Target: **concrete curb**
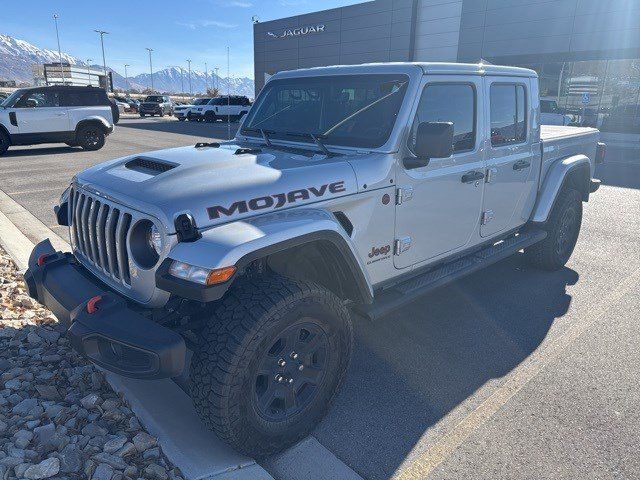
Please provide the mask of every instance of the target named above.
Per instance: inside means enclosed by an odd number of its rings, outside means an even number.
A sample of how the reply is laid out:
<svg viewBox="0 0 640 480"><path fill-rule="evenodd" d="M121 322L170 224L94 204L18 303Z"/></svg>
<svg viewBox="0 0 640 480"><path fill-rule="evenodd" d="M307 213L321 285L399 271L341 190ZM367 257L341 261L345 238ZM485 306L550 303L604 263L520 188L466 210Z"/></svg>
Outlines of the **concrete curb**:
<svg viewBox="0 0 640 480"><path fill-rule="evenodd" d="M156 436L167 458L182 471L187 480L274 480L271 476L251 458L240 455L222 442L202 425L194 410L190 398L171 380L153 381L141 381L107 374L106 378L114 390L123 394L142 423L150 433ZM28 211L0 190L0 244L15 262L21 272L25 271L28 265L28 259L34 244L49 237L57 250L71 251L70 245L47 227ZM16 226L15 219L24 231Z"/></svg>

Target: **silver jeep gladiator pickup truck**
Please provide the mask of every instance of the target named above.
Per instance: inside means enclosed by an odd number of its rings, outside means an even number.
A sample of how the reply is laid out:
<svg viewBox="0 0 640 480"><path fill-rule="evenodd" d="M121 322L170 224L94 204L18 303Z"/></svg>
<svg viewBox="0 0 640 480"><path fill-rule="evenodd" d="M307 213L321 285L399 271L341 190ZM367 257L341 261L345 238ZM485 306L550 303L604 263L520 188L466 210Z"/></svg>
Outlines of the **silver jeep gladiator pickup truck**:
<svg viewBox="0 0 640 480"><path fill-rule="evenodd" d="M205 143L125 157L91 167L76 176L55 209L59 224L68 225L73 252L55 252L47 240L35 246L25 276L30 295L49 307L68 328L67 334L77 351L107 370L138 378L183 378L202 421L237 450L259 457L278 451L304 437L324 415L345 376L353 343L352 314L379 319L426 292L521 251L529 263L546 270L562 269L573 251L580 230L583 205L600 184L593 176L596 163L604 161L605 147L594 128L541 127L537 73L526 69L476 64L394 63L307 69L276 74L266 84L231 142Z"/></svg>

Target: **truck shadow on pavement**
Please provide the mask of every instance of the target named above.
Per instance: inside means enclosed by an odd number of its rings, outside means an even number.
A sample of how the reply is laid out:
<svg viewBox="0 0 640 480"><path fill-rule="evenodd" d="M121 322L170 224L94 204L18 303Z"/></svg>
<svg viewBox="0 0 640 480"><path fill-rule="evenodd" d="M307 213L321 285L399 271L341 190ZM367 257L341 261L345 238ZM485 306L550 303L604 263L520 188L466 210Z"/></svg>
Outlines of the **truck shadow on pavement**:
<svg viewBox="0 0 640 480"><path fill-rule="evenodd" d="M3 154L0 158L20 157L36 155L54 155L79 153L84 151L78 147L71 147L63 145L52 147L38 147L34 148L24 147L13 147Z"/></svg>
<svg viewBox="0 0 640 480"><path fill-rule="evenodd" d="M365 479L387 479L413 454L428 448L438 436L432 427L486 384L502 377L526 359L542 342L554 321L566 313L572 298L566 292L566 287L577 282L579 274L568 268L552 273L530 269L520 258L514 257L446 287L441 288L376 323L363 319L355 319L356 345L345 385L329 414L316 430L316 438ZM473 399L474 406L481 400Z"/></svg>
<svg viewBox="0 0 640 480"><path fill-rule="evenodd" d="M129 120L118 124L116 128L125 128L140 129L149 131L162 132L211 138L226 139L228 134L227 124L220 122L212 123L163 120L141 119L137 120ZM237 123L231 123L231 138L234 137L239 124Z"/></svg>
<svg viewBox="0 0 640 480"><path fill-rule="evenodd" d="M610 148L607 152L607 157L605 163L596 167L595 177L601 180L604 185L626 188L640 189L640 149L632 149Z"/></svg>

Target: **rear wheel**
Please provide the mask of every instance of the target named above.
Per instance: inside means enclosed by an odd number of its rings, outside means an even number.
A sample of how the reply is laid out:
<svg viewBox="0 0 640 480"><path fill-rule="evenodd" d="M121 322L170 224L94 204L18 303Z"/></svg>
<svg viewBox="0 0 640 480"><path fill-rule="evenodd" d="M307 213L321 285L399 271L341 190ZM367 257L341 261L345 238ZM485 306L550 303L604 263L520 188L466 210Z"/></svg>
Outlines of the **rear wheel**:
<svg viewBox="0 0 640 480"><path fill-rule="evenodd" d="M198 414L217 435L236 449L251 456L262 457L284 449L306 436L323 416L343 381L352 349L353 333L349 313L341 299L319 285L304 281L296 281L280 276L267 276L238 282L227 294L200 335L201 342L191 363L191 394Z"/></svg>
<svg viewBox="0 0 640 480"><path fill-rule="evenodd" d="M209 111L205 113L204 120L208 123L212 123L216 121L216 117L214 113L210 111Z"/></svg>
<svg viewBox="0 0 640 480"><path fill-rule="evenodd" d="M10 138L7 133L3 132L5 131L0 130L0 155L4 154L8 149L10 145Z"/></svg>
<svg viewBox="0 0 640 480"><path fill-rule="evenodd" d="M101 149L105 145L106 136L103 128L97 125L91 124L92 125L87 125L80 128L77 133L76 140L77 144L83 148L83 150L92 151Z"/></svg>
<svg viewBox="0 0 640 480"><path fill-rule="evenodd" d="M547 233L545 240L527 249L525 253L529 263L539 268L551 271L561 269L568 261L576 245L582 221L582 199L580 194L576 189L566 188L560 192L547 222L543 228Z"/></svg>

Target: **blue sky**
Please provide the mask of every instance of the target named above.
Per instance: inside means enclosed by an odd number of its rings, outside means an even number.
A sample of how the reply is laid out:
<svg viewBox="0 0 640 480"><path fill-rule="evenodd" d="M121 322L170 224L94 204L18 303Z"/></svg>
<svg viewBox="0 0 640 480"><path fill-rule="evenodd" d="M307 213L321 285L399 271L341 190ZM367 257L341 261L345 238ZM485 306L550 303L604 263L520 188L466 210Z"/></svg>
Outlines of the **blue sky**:
<svg viewBox="0 0 640 480"><path fill-rule="evenodd" d="M53 13L59 14L60 41L62 50L84 60L91 58L96 63L102 63L99 35L92 31L99 28L110 32L105 38L106 63L120 73L124 74L123 64L131 64L127 71L132 75L148 71L148 54L144 47L153 48L153 71L170 66L187 66L186 59L191 58L193 69L203 71L206 61L210 71L217 65L221 76L226 76L226 45L231 47L231 76L247 76L253 78L253 33L251 19L254 14L264 21L356 3L360 0L157 0L153 1L127 0L98 1L94 0L26 0L25 3L14 1L3 2L0 33L23 39L41 48L57 49Z"/></svg>

